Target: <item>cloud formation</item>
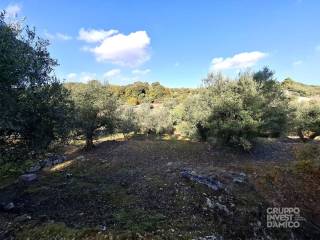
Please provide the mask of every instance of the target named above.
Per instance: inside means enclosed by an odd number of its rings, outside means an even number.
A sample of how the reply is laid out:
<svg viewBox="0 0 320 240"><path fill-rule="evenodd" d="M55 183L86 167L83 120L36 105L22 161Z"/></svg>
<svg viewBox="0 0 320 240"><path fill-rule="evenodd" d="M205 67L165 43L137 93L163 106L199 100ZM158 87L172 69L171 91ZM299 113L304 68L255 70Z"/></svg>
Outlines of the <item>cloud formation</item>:
<svg viewBox="0 0 320 240"><path fill-rule="evenodd" d="M121 70L119 69L112 69L103 74L103 78L107 79L112 78L121 74Z"/></svg>
<svg viewBox="0 0 320 240"><path fill-rule="evenodd" d="M58 40L65 41L72 40L72 37L66 34L60 33L59 32L54 34L48 33L50 32L45 31L45 34L44 32L45 37L49 39L50 40Z"/></svg>
<svg viewBox="0 0 320 240"><path fill-rule="evenodd" d="M218 58L214 58L211 63L211 70L214 71L218 71L230 69L241 69L250 67L254 65L260 60L266 57L269 54L258 51L255 51L251 52L245 52L237 54L231 57L225 58L220 57Z"/></svg>
<svg viewBox="0 0 320 240"><path fill-rule="evenodd" d="M120 31L112 29L110 30L99 30L91 29L87 30L83 28L82 27L79 31L79 34L78 39L81 40L91 43L99 42L119 32Z"/></svg>
<svg viewBox="0 0 320 240"><path fill-rule="evenodd" d="M17 16L21 11L21 6L18 4L12 4L8 5L5 9L6 13L6 17L11 18L16 18Z"/></svg>
<svg viewBox="0 0 320 240"><path fill-rule="evenodd" d="M90 30L80 29L78 39L91 43L97 43L97 45L93 47L87 46L82 48L83 50L88 51L94 54L98 62L108 62L119 65L124 66L135 67L140 65L150 59L149 46L151 41L146 31L138 31L130 33L127 35L121 33L117 30L112 29L107 31L108 30L96 30L92 29Z"/></svg>
<svg viewBox="0 0 320 240"><path fill-rule="evenodd" d="M73 73L69 73L66 78L66 81L69 82L80 82L87 83L89 81L97 79L97 74L95 73L86 72L82 72L79 74Z"/></svg>

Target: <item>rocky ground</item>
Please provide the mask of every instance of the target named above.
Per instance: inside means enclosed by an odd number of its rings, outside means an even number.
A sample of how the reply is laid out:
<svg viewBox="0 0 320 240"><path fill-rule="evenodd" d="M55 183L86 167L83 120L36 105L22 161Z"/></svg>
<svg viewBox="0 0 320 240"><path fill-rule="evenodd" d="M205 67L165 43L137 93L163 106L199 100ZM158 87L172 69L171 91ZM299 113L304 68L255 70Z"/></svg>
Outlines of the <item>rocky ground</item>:
<svg viewBox="0 0 320 240"><path fill-rule="evenodd" d="M289 169L293 160L292 149L301 143L291 140L265 140L258 142L254 151L250 153L238 153L231 149L214 148L205 143L139 137L126 141L107 141L99 143L95 149L89 152L82 152L78 147L68 146L65 153L66 158L51 157L50 161L43 161L29 170L28 175L19 179L12 184L0 189L0 202L2 206L0 214L0 239L218 239L320 239L320 210L317 203L320 196L319 175L294 175ZM301 215L306 219L298 229L268 228L266 222L266 210L268 206L299 207L302 211Z"/></svg>

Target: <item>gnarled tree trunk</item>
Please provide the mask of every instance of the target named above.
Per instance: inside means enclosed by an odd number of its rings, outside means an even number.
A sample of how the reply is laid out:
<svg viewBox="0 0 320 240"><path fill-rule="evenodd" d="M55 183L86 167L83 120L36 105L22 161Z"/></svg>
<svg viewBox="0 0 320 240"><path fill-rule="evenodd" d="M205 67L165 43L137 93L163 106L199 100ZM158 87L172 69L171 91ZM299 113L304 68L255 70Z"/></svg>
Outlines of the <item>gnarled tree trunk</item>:
<svg viewBox="0 0 320 240"><path fill-rule="evenodd" d="M88 133L87 135L86 133L86 143L84 148L85 150L89 150L93 148L94 147L93 140L93 135L92 133Z"/></svg>

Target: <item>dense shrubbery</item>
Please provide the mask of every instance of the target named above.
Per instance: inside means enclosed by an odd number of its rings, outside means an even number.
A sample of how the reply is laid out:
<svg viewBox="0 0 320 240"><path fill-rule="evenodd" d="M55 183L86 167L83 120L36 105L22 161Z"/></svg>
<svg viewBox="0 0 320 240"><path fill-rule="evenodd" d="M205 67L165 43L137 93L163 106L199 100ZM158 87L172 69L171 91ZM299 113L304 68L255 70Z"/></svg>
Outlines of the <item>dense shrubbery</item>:
<svg viewBox="0 0 320 240"><path fill-rule="evenodd" d="M211 136L217 141L221 143L235 146L239 146L247 150L251 148L253 138L260 136L276 137L281 135L286 130L288 114L288 103L286 99L279 83L273 79L273 72L266 68L254 74L248 73L240 74L238 79L232 80L224 77L220 74L209 74L204 81L204 87L198 95L191 95L175 109L174 114L179 132L190 137L195 137L204 140Z"/></svg>
<svg viewBox="0 0 320 240"><path fill-rule="evenodd" d="M234 81L226 80L220 78L216 79L215 75L210 75L208 79L210 83L209 88L212 93L213 101L213 105L209 119L209 124L210 134L223 144L230 144L236 146L240 146L247 150L251 148L251 140L258 135L258 130L261 123L261 117L262 113L261 109L263 104L263 98L257 84L253 79L251 75L247 73L240 76L238 80Z"/></svg>

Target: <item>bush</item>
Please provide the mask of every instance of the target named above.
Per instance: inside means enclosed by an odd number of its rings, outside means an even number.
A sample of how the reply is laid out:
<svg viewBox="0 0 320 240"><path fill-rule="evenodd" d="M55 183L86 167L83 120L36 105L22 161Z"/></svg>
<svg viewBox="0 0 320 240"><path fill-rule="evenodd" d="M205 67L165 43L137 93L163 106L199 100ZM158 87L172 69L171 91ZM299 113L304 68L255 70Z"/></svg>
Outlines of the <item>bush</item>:
<svg viewBox="0 0 320 240"><path fill-rule="evenodd" d="M220 143L240 147L245 150L250 150L252 146L252 141L255 137L260 136L277 137L283 134L286 130L287 121L289 112L288 109L288 103L279 83L273 79L273 72L266 68L254 74L248 72L240 74L236 80L231 80L224 77L220 74L210 74L204 81L206 87L209 93L207 94L209 110L205 111L210 114L207 119L202 117L203 125L209 129L208 135L217 139Z"/></svg>
<svg viewBox="0 0 320 240"><path fill-rule="evenodd" d="M159 105L155 107L151 107L153 106L149 104L141 104L136 110L137 117L138 121L138 125L140 132L150 134L157 134L172 133L173 131L173 124L172 119L170 115L170 109L167 107L163 105Z"/></svg>
<svg viewBox="0 0 320 240"><path fill-rule="evenodd" d="M202 94L189 95L185 100L172 110L171 115L176 127L177 133L182 134L180 135L186 136L192 139L207 140L209 128L208 130L208 118L211 112L211 105L212 105L210 96L208 96L208 93L204 88L201 93Z"/></svg>
<svg viewBox="0 0 320 240"><path fill-rule="evenodd" d="M134 107L126 105L123 105L119 107L117 111L118 121L117 126L119 132L124 134L125 138L127 138L127 134L128 135L133 132L134 133L138 131L138 118L136 112L134 111Z"/></svg>
<svg viewBox="0 0 320 240"><path fill-rule="evenodd" d="M312 100L314 101L302 102L303 103L299 102L294 103L294 107L296 111L295 114L293 121L293 125L299 136L304 142L308 139L306 138L312 139L317 138L315 137L320 136L320 101L318 100Z"/></svg>
<svg viewBox="0 0 320 240"><path fill-rule="evenodd" d="M207 81L209 85L208 87L212 94L213 100L213 104L208 122L209 122L210 135L218 139L219 143L240 147L247 151L252 147L251 140L258 135L258 129L261 123L260 121L262 113L261 111L261 107L263 103L263 97L251 75L247 73L240 76L239 80L235 81L231 81L227 79L223 79L219 76L214 75L210 75Z"/></svg>

